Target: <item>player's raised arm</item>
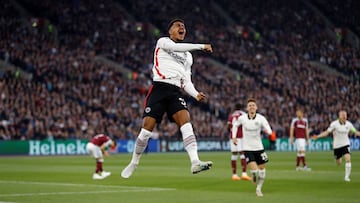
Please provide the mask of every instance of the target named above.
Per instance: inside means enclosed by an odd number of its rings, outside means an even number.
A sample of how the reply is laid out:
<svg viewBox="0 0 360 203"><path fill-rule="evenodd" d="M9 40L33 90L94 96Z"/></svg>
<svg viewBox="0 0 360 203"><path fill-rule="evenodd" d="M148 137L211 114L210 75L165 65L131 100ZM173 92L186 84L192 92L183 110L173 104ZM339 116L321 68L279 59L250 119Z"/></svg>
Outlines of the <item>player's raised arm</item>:
<svg viewBox="0 0 360 203"><path fill-rule="evenodd" d="M206 52L208 52L212 53L213 52L211 44L205 44L204 48L202 49Z"/></svg>

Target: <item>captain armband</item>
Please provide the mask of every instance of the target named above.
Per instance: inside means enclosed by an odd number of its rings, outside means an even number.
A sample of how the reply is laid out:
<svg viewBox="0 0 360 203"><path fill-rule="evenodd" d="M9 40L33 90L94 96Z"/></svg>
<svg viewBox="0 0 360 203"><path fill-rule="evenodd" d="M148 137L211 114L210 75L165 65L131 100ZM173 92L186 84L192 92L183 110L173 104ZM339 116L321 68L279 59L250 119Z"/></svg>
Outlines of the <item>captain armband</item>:
<svg viewBox="0 0 360 203"><path fill-rule="evenodd" d="M354 127L349 130L353 133L357 132L356 127L355 129Z"/></svg>

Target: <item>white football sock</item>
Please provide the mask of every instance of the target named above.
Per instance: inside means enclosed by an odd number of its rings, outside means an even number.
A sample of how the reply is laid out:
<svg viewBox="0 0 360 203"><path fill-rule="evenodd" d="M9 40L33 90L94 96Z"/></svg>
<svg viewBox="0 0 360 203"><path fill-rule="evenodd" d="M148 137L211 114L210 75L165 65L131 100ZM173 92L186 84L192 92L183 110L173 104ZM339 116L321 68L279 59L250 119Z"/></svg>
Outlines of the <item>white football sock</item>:
<svg viewBox="0 0 360 203"><path fill-rule="evenodd" d="M138 164L139 164L140 158L146 147L148 142L148 140L152 132L147 130L143 128L142 128L140 132L138 137L137 137L133 153L131 163Z"/></svg>
<svg viewBox="0 0 360 203"><path fill-rule="evenodd" d="M188 153L191 163L195 163L199 162L199 159L197 149L197 143L196 138L193 131L193 127L192 127L191 123L187 123L180 127L180 132L181 130L184 146L184 147Z"/></svg>
<svg viewBox="0 0 360 203"><path fill-rule="evenodd" d="M264 169L259 169L259 178L257 186L257 188L261 188L264 182L266 175L266 170Z"/></svg>
<svg viewBox="0 0 360 203"><path fill-rule="evenodd" d="M345 162L345 177L348 177L349 179L351 172L351 162L347 162L346 164Z"/></svg>
<svg viewBox="0 0 360 203"><path fill-rule="evenodd" d="M254 170L251 170L250 168L250 172L252 176L252 177L256 177L257 180L258 173L258 169Z"/></svg>

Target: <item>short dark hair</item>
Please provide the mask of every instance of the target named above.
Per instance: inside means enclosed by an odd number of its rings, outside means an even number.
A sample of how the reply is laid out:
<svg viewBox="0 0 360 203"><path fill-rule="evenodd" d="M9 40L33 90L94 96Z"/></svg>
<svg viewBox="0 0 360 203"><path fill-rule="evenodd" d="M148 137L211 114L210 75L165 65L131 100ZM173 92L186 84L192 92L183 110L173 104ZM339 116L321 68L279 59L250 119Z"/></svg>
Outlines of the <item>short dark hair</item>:
<svg viewBox="0 0 360 203"><path fill-rule="evenodd" d="M176 19L171 20L168 25L167 28L168 31L175 22L179 22L184 23L184 21L183 20L179 18L174 18Z"/></svg>
<svg viewBox="0 0 360 203"><path fill-rule="evenodd" d="M256 99L254 98L248 98L247 103L253 102L256 103Z"/></svg>
<svg viewBox="0 0 360 203"><path fill-rule="evenodd" d="M235 106L236 111L237 110L241 110L242 108L242 104L240 103L236 103Z"/></svg>

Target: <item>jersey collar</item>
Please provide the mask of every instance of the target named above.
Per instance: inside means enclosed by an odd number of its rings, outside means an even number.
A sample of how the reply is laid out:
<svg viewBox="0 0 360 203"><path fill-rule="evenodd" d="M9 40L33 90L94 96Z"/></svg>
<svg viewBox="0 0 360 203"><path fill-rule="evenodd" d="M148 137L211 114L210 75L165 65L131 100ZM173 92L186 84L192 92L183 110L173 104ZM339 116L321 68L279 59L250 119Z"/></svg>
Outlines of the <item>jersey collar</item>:
<svg viewBox="0 0 360 203"><path fill-rule="evenodd" d="M250 120L254 120L255 119L257 114L254 114L256 115L252 118L250 118L250 114L248 114L248 119Z"/></svg>

